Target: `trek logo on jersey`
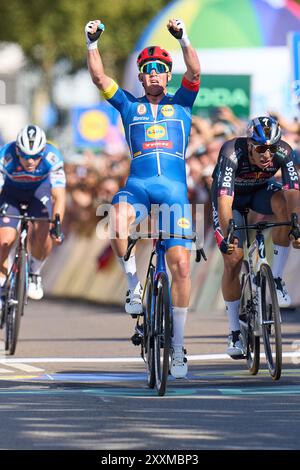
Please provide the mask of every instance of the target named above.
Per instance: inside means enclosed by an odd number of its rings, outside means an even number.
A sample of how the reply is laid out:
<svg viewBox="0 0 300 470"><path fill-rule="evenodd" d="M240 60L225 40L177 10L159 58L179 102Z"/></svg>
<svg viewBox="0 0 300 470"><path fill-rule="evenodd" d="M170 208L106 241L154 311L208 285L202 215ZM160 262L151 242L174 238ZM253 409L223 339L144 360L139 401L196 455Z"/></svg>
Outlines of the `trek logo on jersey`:
<svg viewBox="0 0 300 470"><path fill-rule="evenodd" d="M186 218L181 218L177 221L177 225L181 228L185 229L189 229L191 225L189 220Z"/></svg>
<svg viewBox="0 0 300 470"><path fill-rule="evenodd" d="M145 115L147 111L147 109L145 105L146 104L139 104L137 107L137 114L141 116Z"/></svg>
<svg viewBox="0 0 300 470"><path fill-rule="evenodd" d="M170 117L174 115L174 107L172 105L168 104L163 106L162 105L161 111L162 115L166 117Z"/></svg>
<svg viewBox="0 0 300 470"><path fill-rule="evenodd" d="M146 124L145 127L145 140L147 141L162 140L168 140L168 136L166 124L164 123L160 123L162 124Z"/></svg>

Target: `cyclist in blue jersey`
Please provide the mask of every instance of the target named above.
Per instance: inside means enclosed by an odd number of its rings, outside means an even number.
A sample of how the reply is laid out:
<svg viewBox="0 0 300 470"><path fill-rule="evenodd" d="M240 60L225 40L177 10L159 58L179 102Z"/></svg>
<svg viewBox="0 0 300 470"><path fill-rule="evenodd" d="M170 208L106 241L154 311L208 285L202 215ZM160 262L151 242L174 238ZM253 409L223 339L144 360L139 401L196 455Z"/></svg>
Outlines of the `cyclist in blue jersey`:
<svg viewBox="0 0 300 470"><path fill-rule="evenodd" d="M63 167L63 157L57 148L46 141L45 132L39 127L35 125L28 125L19 132L16 141L6 144L0 151L0 172L1 180L0 207L8 203L7 214L20 215L20 204L25 202L28 206L28 215L41 218L51 218L53 214L59 214L62 221L65 208L65 175ZM63 237L56 238L53 227L49 227L49 222L34 222L31 238L31 252L28 293L29 298L40 300L43 296L43 290L40 272L43 265L54 244L61 244ZM0 286L2 287L5 281L7 273L7 260L9 252L17 236L17 230L18 220L6 217L0 218Z"/></svg>
<svg viewBox="0 0 300 470"><path fill-rule="evenodd" d="M220 151L218 161L213 173L212 195L213 217L216 241L223 255L224 269L222 280L222 290L229 322L229 332L227 353L234 358L243 356L244 351L240 333L239 320L239 310L241 291L239 275L243 258L243 243L245 236L244 232L237 233L236 241L229 245L226 238L229 221L233 217L237 225L243 225L243 219L241 213L245 208L249 208L258 213L275 216L277 222L287 221L290 217L291 212L296 212L300 215L299 177L294 162L294 152L288 143L281 139L281 129L276 120L269 116L260 116L249 121L246 137L238 137L225 142ZM285 265L287 260L290 242L289 237L289 227L276 227L272 233L274 252L272 270L277 292L279 307L288 307L291 301L282 278ZM282 184L274 180L274 176L280 169ZM300 239L293 240L293 247L300 249Z"/></svg>
<svg viewBox="0 0 300 470"><path fill-rule="evenodd" d="M174 95L167 94L167 87L172 75L172 59L169 53L158 46L148 46L138 55L137 62L139 73L138 77L145 91L144 97L136 97L119 87L113 79L106 75L96 43L105 27L100 20L91 21L86 25L85 30L88 53L88 66L93 82L101 90L103 95L121 114L131 158L130 174L125 186L115 196L113 200L115 216L111 218L111 227L117 235L112 241L112 246L126 274L129 288L126 298L125 311L131 314L142 313L142 289L137 274L134 254L126 263L123 259L127 246L127 238L130 226L137 218L151 213L151 206L156 205L167 208L175 207L181 210L169 211L169 231L180 234L190 234L192 229L191 215L187 193L185 162L185 155L191 124L191 112L200 84L200 66L196 51L189 42L183 21L172 19L167 24L168 31L180 42L186 67L181 86ZM183 345L184 337L184 327L187 315L190 295L190 252L188 244L182 240L166 239L167 260L172 276L172 298L174 317L174 335L172 339L171 374L177 378L184 377L187 372L186 352ZM164 212L160 211L160 222L164 223Z"/></svg>

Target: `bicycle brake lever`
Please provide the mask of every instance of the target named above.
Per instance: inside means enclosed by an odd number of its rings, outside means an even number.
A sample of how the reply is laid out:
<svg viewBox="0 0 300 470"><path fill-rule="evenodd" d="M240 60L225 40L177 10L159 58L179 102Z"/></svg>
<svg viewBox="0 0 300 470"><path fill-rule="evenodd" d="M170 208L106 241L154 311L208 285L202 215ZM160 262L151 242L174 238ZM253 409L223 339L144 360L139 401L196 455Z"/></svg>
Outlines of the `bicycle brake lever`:
<svg viewBox="0 0 300 470"><path fill-rule="evenodd" d="M228 227L228 231L227 242L228 244L232 244L234 240L234 236L235 224L234 219L230 219L229 222Z"/></svg>
<svg viewBox="0 0 300 470"><path fill-rule="evenodd" d="M124 261L128 261L129 258L131 254L131 252L136 243L137 243L138 239L132 239L129 235L128 240L127 250L126 252L123 258L124 258Z"/></svg>
<svg viewBox="0 0 300 470"><path fill-rule="evenodd" d="M300 227L298 221L298 216L296 213L292 213L291 216L291 229L289 233L289 239L291 235L296 239L300 238Z"/></svg>

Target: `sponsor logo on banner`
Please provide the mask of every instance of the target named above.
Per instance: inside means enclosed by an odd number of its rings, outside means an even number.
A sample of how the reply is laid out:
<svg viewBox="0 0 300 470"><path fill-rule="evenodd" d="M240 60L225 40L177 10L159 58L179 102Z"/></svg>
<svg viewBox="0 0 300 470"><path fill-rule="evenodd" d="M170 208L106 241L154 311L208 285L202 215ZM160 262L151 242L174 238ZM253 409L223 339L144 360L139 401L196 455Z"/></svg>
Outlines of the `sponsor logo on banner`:
<svg viewBox="0 0 300 470"><path fill-rule="evenodd" d="M145 105L146 104L139 104L137 108L137 113L141 116L145 114L146 114L147 110L147 109Z"/></svg>
<svg viewBox="0 0 300 470"><path fill-rule="evenodd" d="M170 117L174 115L174 107L171 105L170 104L162 106L161 111L162 115L166 117Z"/></svg>
<svg viewBox="0 0 300 470"><path fill-rule="evenodd" d="M81 114L78 122L78 126L81 136L85 139L91 141L98 141L104 139L108 131L109 125L110 124L108 116L101 110L88 110Z"/></svg>
<svg viewBox="0 0 300 470"><path fill-rule="evenodd" d="M181 218L177 221L177 225L182 228L187 229L189 229L191 225L189 220L186 218Z"/></svg>

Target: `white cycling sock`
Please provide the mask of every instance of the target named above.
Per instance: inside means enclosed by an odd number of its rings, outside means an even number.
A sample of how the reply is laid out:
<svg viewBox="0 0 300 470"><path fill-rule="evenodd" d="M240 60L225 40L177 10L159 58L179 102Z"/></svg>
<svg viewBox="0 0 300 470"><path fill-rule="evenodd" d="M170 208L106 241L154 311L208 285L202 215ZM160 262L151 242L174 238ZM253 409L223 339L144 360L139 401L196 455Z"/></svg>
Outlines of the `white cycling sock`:
<svg viewBox="0 0 300 470"><path fill-rule="evenodd" d="M227 312L229 324L229 328L230 332L240 330L239 317L239 309L240 301L239 299L235 301L225 301L226 312Z"/></svg>
<svg viewBox="0 0 300 470"><path fill-rule="evenodd" d="M4 285L6 280L6 276L2 275L1 274L0 281L0 294L1 296L3 291L3 287Z"/></svg>
<svg viewBox="0 0 300 470"><path fill-rule="evenodd" d="M187 317L188 309L188 307L174 307L172 308L173 312L173 329L172 346L175 347L183 347L184 341L184 329Z"/></svg>
<svg viewBox="0 0 300 470"><path fill-rule="evenodd" d="M46 261L46 259L42 260L37 259L31 255L30 259L29 274L40 275L41 270Z"/></svg>
<svg viewBox="0 0 300 470"><path fill-rule="evenodd" d="M133 255L127 260L129 261L125 261L123 257L118 257L120 263L127 278L128 286L129 289L132 290L136 287L139 282L136 266L136 260L135 255Z"/></svg>
<svg viewBox="0 0 300 470"><path fill-rule="evenodd" d="M273 258L272 269L273 277L276 278L280 277L282 280L283 273L288 257L288 255L290 247L282 246L276 244L275 243L273 247L274 249L274 254Z"/></svg>

